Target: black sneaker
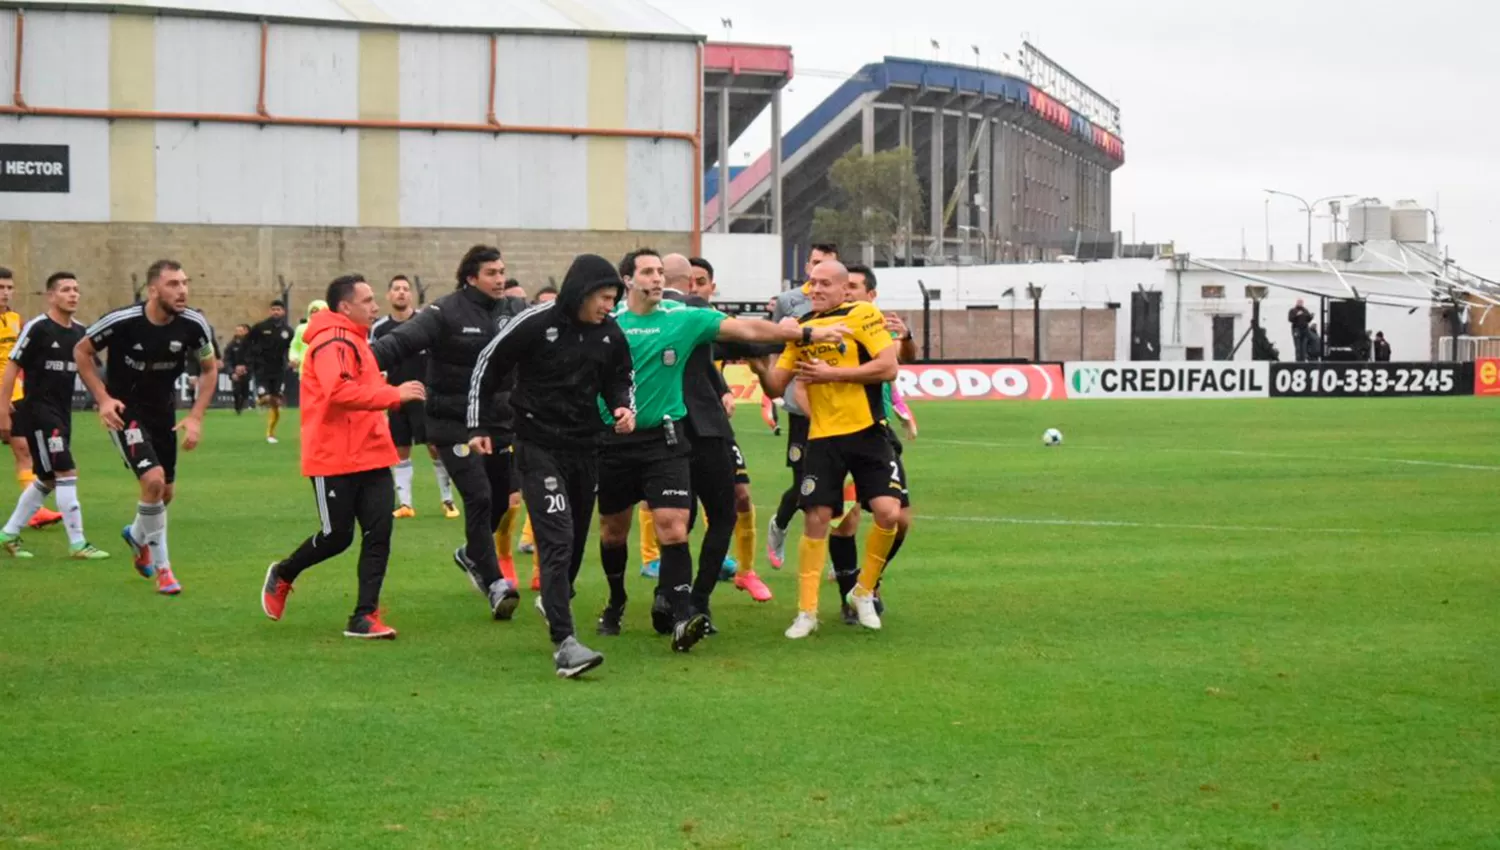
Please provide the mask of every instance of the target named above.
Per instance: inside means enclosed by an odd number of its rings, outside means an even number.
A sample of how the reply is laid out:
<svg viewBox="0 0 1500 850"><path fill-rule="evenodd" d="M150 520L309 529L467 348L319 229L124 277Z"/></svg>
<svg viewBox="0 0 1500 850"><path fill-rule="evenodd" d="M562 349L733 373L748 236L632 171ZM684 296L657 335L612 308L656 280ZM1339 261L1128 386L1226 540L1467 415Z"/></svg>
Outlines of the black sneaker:
<svg viewBox="0 0 1500 850"><path fill-rule="evenodd" d="M884 616L885 612L885 608L878 586L874 595L874 604L876 612L879 616Z"/></svg>
<svg viewBox="0 0 1500 850"><path fill-rule="evenodd" d="M672 649L676 652L687 652L705 636L709 620L702 613L693 615L688 619L676 623L673 629Z"/></svg>
<svg viewBox="0 0 1500 850"><path fill-rule="evenodd" d="M620 636L622 629L622 620L625 606L618 607L608 606L604 608L599 618L596 632L602 636Z"/></svg>
<svg viewBox="0 0 1500 850"><path fill-rule="evenodd" d="M854 626L859 624L857 613L853 607L847 603L841 603L841 612L842 622L846 625Z"/></svg>
<svg viewBox="0 0 1500 850"><path fill-rule="evenodd" d="M477 573L476 567L466 554L464 546L460 546L454 552L453 559L458 568L463 571L480 594L488 596L488 589Z"/></svg>
<svg viewBox="0 0 1500 850"><path fill-rule="evenodd" d="M661 635L673 634L674 625L671 604L664 595L657 595L654 600L651 611L652 624L655 631Z"/></svg>

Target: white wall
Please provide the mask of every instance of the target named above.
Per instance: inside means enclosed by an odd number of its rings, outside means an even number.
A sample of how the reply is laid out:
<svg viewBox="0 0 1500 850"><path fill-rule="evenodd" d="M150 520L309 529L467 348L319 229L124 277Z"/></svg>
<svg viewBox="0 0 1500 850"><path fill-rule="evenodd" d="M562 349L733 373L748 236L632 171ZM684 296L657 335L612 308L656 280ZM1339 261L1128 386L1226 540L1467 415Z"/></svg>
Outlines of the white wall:
<svg viewBox="0 0 1500 850"><path fill-rule="evenodd" d="M776 235L705 232L702 236L702 254L714 267L718 301L767 301L780 291L781 259L781 237Z"/></svg>
<svg viewBox="0 0 1500 850"><path fill-rule="evenodd" d="M186 223L351 226L359 221L359 132L350 130L161 121L156 127L156 220ZM400 133L397 188L402 226L584 230L589 225L589 155L599 147L589 137L412 131ZM155 108L164 111L254 114L258 82L260 25L251 21L157 15L154 44L138 61L155 63ZM586 38L507 34L498 38L494 111L503 124L583 128L601 120L589 109L592 49ZM273 115L343 119L360 117L360 33L358 29L280 24L270 26L265 103ZM27 17L23 88L28 102L39 106L109 108L110 16L96 12L32 12ZM489 108L489 36L408 30L399 39L399 116L409 121L483 123ZM0 220L105 221L110 216L109 123L95 119L0 118L0 140L70 146L71 193L17 193L0 202ZM692 132L697 121L696 44L641 39L625 42L624 97L609 102L623 128ZM626 230L685 232L691 228L693 157L687 142L642 139L612 142L625 147ZM0 80L13 80L15 13L0 10Z"/></svg>

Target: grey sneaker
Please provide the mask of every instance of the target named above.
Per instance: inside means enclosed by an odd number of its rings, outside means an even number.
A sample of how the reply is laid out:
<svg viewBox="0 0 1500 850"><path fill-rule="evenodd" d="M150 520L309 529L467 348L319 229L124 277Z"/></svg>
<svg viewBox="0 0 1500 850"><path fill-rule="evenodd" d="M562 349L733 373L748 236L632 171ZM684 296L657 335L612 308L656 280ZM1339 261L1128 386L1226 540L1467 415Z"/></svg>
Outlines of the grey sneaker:
<svg viewBox="0 0 1500 850"><path fill-rule="evenodd" d="M519 604L520 598L519 594L506 579L502 578L497 580L491 585L487 594L493 614L494 620L510 620Z"/></svg>
<svg viewBox="0 0 1500 850"><path fill-rule="evenodd" d="M604 660L603 655L583 646L573 635L558 644L553 656L557 674L561 678L575 678L601 665Z"/></svg>
<svg viewBox="0 0 1500 850"><path fill-rule="evenodd" d="M767 551L768 559L773 568L780 569L783 565L785 557L785 547L787 536L787 530L777 527L774 516L768 524L767 537Z"/></svg>

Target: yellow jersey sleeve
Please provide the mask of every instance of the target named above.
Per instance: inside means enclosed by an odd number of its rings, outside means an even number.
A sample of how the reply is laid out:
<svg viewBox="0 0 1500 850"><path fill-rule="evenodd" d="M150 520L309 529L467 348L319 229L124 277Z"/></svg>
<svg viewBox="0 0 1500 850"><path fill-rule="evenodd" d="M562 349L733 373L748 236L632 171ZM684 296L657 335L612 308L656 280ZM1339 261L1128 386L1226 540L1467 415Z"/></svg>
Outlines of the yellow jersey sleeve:
<svg viewBox="0 0 1500 850"><path fill-rule="evenodd" d="M871 303L861 301L850 313L847 320L850 327L852 340L862 346L872 359L892 344L890 334L885 328L883 313Z"/></svg>
<svg viewBox="0 0 1500 850"><path fill-rule="evenodd" d="M0 368L9 361L13 349L19 338L23 325L20 315L13 310L0 314ZM24 397L24 376L18 374L13 389L12 402L18 401Z"/></svg>
<svg viewBox="0 0 1500 850"><path fill-rule="evenodd" d="M799 358L800 347L798 343L787 343L776 364L777 368L789 370L795 370L797 362Z"/></svg>

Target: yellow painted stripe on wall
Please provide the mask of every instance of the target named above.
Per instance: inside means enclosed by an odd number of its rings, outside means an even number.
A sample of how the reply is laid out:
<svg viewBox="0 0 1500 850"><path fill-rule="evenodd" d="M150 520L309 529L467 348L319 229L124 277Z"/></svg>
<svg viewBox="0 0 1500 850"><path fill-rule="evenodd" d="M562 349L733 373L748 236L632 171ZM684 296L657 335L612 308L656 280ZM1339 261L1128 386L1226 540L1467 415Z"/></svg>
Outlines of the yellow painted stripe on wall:
<svg viewBox="0 0 1500 850"><path fill-rule="evenodd" d="M399 130L359 130L358 205L360 226L396 227L400 225L400 139ZM400 119L399 32L371 30L361 32L359 47L359 115L360 119L395 120Z"/></svg>
<svg viewBox="0 0 1500 850"><path fill-rule="evenodd" d="M152 121L115 121L110 124L109 151L111 221L155 222L157 194L155 149L156 145L156 123ZM154 108L155 82L155 17L113 13L110 20L109 93L111 109L148 110Z"/></svg>
<svg viewBox="0 0 1500 850"><path fill-rule="evenodd" d="M622 138L589 137L588 142L588 227L592 230L622 231L627 229L627 140ZM590 39L588 46L589 69L587 110L588 126L595 128L625 128L627 113L627 80L626 41L618 39Z"/></svg>

